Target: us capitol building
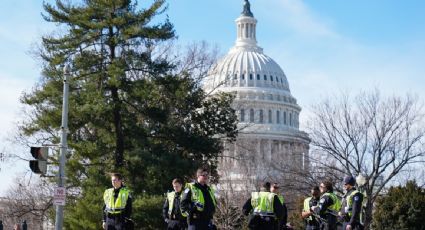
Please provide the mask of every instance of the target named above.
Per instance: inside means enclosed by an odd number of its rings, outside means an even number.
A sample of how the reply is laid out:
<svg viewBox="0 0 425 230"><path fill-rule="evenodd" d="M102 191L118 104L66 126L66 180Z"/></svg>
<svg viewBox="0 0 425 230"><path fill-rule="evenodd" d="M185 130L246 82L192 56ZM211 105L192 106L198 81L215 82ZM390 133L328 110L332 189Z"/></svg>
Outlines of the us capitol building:
<svg viewBox="0 0 425 230"><path fill-rule="evenodd" d="M264 53L262 48L257 45L256 32L257 21L250 9L250 2L246 0L242 14L236 19L237 33L236 43L230 50L210 71L205 80L204 89L207 93L227 92L236 94L233 107L237 112L239 121L238 125L239 135L235 143L224 143L224 151L219 161L220 186L222 190L240 193L245 192L249 193L257 189L259 184L266 180L279 183L284 189L289 188L300 182L297 178L297 171L308 170L309 165L308 156L310 139L306 133L299 130L299 116L301 109L296 99L292 96L287 78L281 67L271 58Z"/></svg>

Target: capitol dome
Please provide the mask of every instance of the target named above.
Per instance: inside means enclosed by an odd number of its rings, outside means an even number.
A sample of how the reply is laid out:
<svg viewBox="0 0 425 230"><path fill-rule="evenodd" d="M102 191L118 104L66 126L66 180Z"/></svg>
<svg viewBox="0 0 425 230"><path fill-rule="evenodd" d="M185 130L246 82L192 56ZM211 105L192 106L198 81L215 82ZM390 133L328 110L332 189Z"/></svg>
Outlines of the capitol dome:
<svg viewBox="0 0 425 230"><path fill-rule="evenodd" d="M271 58L264 53L262 48L257 45L256 32L257 21L251 11L249 1L245 0L242 14L236 19L237 33L236 43L230 50L209 72L204 82L203 88L209 94L214 94L218 92L234 93L235 97L232 106L236 111L238 118L238 136L236 142L224 142L224 151L218 167L221 184L226 190L239 191L251 191L259 181L268 180L277 181L282 180L281 184L290 183L298 183L291 170L306 170L309 164L308 153L310 140L307 134L299 129L299 116L301 108L291 93L287 77L281 67ZM282 174L284 170L288 170L288 174Z"/></svg>
<svg viewBox="0 0 425 230"><path fill-rule="evenodd" d="M274 60L263 53L263 49L257 46L256 35L256 25L257 21L250 10L249 1L245 1L244 10L239 18L236 19L237 31L237 37L236 44L222 60L220 60L214 68L210 72L205 88L212 90L218 87L260 87L277 89L289 94L289 85L286 77L283 71L280 67Z"/></svg>
<svg viewBox="0 0 425 230"><path fill-rule="evenodd" d="M289 85L284 73L278 64L272 59L266 55L260 50L251 49L241 46L243 47L237 47L231 50L217 65L210 73L213 77L211 83L210 88L213 88L222 85L222 87L242 87L246 86L251 87L264 87L277 89L285 91L289 94Z"/></svg>
<svg viewBox="0 0 425 230"><path fill-rule="evenodd" d="M302 108L297 105L296 99L291 94L288 81L284 72L278 64L271 58L263 53L263 49L257 45L256 34L256 27L257 21L254 17L250 9L249 1L245 1L243 12L236 20L237 30L237 37L235 46L210 70L204 84L204 88L206 92L232 92L236 94L236 98L234 104L234 108L238 110L239 126L246 126L246 123L251 123L249 127L244 128L243 132L247 132L266 133L271 134L275 133L279 135L283 132L288 131L288 135L292 135L291 130L299 128L299 114Z"/></svg>

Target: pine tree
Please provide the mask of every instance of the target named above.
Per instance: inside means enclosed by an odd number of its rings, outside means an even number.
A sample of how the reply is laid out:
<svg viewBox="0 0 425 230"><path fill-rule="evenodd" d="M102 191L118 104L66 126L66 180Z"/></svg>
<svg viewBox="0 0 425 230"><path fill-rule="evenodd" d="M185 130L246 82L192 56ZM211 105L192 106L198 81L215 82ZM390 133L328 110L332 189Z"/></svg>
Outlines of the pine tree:
<svg viewBox="0 0 425 230"><path fill-rule="evenodd" d="M414 181L410 181L404 186L391 187L386 195L384 195L377 199L375 211L373 217L373 229L383 230L388 229L399 229L420 230L424 229L423 221L425 218L425 190L421 188Z"/></svg>
<svg viewBox="0 0 425 230"><path fill-rule="evenodd" d="M102 196L103 190L110 184L107 172L122 172L125 176L127 185L132 190L136 204L140 204L138 199L161 194L168 188L171 180L175 177L189 177L197 167L207 164L215 174L218 153L222 150L221 138L232 140L237 136L235 111L230 107L234 96L227 94L219 94L213 97L208 97L193 76L194 70L175 71L178 63L170 61L156 52L163 42L175 38L175 32L171 23L166 19L162 22L158 22L166 7L164 0L155 0L147 9L139 10L136 3L129 0L85 0L78 4L72 4L65 1L57 0L55 5L44 3L45 14L42 16L49 22L55 23L61 30L58 34L43 37L41 48L39 52L43 65L42 79L32 92L24 94L21 101L32 109L31 114L20 128L22 135L57 144L59 140L58 132L61 122L63 65L69 65L71 70L69 109L69 145L74 151L68 156L67 169L68 187L73 188L66 214L65 226L70 229L100 229Z"/></svg>

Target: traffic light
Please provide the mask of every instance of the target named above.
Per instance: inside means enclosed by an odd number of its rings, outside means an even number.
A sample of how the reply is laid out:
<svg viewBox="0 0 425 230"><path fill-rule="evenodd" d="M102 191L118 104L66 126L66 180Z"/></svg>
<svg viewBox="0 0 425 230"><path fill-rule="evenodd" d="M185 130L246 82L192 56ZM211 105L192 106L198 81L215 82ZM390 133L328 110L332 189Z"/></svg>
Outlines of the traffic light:
<svg viewBox="0 0 425 230"><path fill-rule="evenodd" d="M31 147L31 151L30 149L31 155L37 160L30 160L29 164L32 171L37 174L46 174L47 170L47 163L48 151L48 147Z"/></svg>

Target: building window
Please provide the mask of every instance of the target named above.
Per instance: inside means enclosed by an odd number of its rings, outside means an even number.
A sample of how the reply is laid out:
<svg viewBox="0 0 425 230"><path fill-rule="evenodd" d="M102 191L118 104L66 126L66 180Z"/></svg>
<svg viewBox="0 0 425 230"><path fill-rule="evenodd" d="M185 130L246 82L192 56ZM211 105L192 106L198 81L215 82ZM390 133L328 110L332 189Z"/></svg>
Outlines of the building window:
<svg viewBox="0 0 425 230"><path fill-rule="evenodd" d="M245 113L244 109L241 109L240 112L240 121L243 122L245 121Z"/></svg>
<svg viewBox="0 0 425 230"><path fill-rule="evenodd" d="M236 81L237 77L237 74L234 74L234 78Z"/></svg>
<svg viewBox="0 0 425 230"><path fill-rule="evenodd" d="M276 123L280 124L280 111L276 111Z"/></svg>
<svg viewBox="0 0 425 230"><path fill-rule="evenodd" d="M293 123L292 122L292 113L289 113L289 124L291 127Z"/></svg>
<svg viewBox="0 0 425 230"><path fill-rule="evenodd" d="M285 110L283 114L283 120L285 126L287 123L287 115Z"/></svg>
<svg viewBox="0 0 425 230"><path fill-rule="evenodd" d="M244 74L241 75L241 76L242 81L243 80L245 79Z"/></svg>
<svg viewBox="0 0 425 230"><path fill-rule="evenodd" d="M273 81L273 76L270 76L270 81Z"/></svg>
<svg viewBox="0 0 425 230"><path fill-rule="evenodd" d="M270 109L268 112L268 119L269 123L272 123L272 112Z"/></svg>
<svg viewBox="0 0 425 230"><path fill-rule="evenodd" d="M254 109L250 109L250 122L254 122Z"/></svg>
<svg viewBox="0 0 425 230"><path fill-rule="evenodd" d="M279 82L279 79L276 75L276 81Z"/></svg>
<svg viewBox="0 0 425 230"><path fill-rule="evenodd" d="M251 80L253 80L253 75L251 73L249 76L250 81Z"/></svg>
<svg viewBox="0 0 425 230"><path fill-rule="evenodd" d="M260 74L257 74L257 80L260 80Z"/></svg>
<svg viewBox="0 0 425 230"><path fill-rule="evenodd" d="M259 123L263 123L263 110L260 110L259 113Z"/></svg>
<svg viewBox="0 0 425 230"><path fill-rule="evenodd" d="M264 80L267 80L267 76L265 74L264 76Z"/></svg>

